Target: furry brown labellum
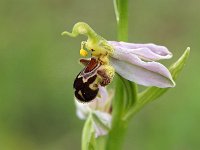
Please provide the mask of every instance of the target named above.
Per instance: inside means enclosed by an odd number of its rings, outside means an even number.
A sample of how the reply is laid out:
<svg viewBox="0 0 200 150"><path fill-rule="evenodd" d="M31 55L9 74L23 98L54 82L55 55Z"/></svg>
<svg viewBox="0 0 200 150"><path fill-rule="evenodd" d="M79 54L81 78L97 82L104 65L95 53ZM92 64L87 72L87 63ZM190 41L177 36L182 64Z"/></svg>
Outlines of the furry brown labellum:
<svg viewBox="0 0 200 150"><path fill-rule="evenodd" d="M75 91L75 96L79 101L84 102L89 102L96 98L96 97L98 94L99 89L99 85L101 86L105 86L109 84L110 83L110 79L106 74L106 70L105 72L104 66L98 58L93 57L90 59L80 59L80 61L85 67L77 76L74 82L73 87Z"/></svg>

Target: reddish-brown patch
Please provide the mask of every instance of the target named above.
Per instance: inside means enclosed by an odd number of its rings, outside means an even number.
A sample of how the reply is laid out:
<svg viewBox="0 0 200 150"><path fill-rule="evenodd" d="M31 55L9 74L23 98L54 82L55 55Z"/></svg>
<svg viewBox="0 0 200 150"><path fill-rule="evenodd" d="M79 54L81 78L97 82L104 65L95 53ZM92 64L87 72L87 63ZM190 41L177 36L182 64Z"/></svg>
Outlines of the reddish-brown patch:
<svg viewBox="0 0 200 150"><path fill-rule="evenodd" d="M98 60L94 59L96 58L91 58L91 60L85 69L85 73L90 72L98 65Z"/></svg>
<svg viewBox="0 0 200 150"><path fill-rule="evenodd" d="M90 59L86 59L82 58L80 59L80 63L81 63L85 66L86 66L90 63Z"/></svg>

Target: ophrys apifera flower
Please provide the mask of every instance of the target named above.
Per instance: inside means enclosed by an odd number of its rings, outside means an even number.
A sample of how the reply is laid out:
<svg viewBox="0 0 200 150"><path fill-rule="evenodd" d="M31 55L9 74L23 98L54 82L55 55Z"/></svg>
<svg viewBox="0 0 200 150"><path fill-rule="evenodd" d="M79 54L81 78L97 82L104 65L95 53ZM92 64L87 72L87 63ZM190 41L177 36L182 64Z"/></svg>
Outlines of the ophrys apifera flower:
<svg viewBox="0 0 200 150"><path fill-rule="evenodd" d="M77 76L74 82L74 84L73 86L75 90L75 95L78 100L82 102L88 102L94 99L98 94L99 90L99 86L104 86L108 85L111 81L114 75L114 70L112 66L103 64L103 62L98 59L99 58L93 57L90 59L80 59L80 61L85 67Z"/></svg>
<svg viewBox="0 0 200 150"><path fill-rule="evenodd" d="M104 38L100 36L87 24L83 22L80 22L75 24L71 33L66 31L61 34L64 35L68 35L72 37L76 37L77 35L82 34L88 37L87 41L81 42L81 48L80 53L82 56L86 56L88 52L91 52L91 57L92 57L89 61L85 61L85 69L78 75L76 79L78 82L75 81L75 94L78 99L82 101L88 102L95 98L98 93L98 85L105 86L111 82L115 73L116 72L126 79L134 82L141 85L148 86L154 86L162 88L172 87L176 86L169 71L166 67L157 61L161 59L168 59L172 57L172 54L166 47L153 44L138 44L122 42L110 41L105 40ZM88 92L92 95L88 99ZM87 86L82 86L84 84Z"/></svg>
<svg viewBox="0 0 200 150"><path fill-rule="evenodd" d="M99 86L99 93L98 95L92 102L88 103L82 103L78 101L77 102L77 98L75 98L75 102L77 110L76 111L77 115L80 119L85 120L87 119L89 115L92 115L92 119L93 127L95 131L95 135L96 137L107 134L111 126L111 122L112 118L111 114L112 110L111 101L113 97L114 93L113 90L109 90L109 92L105 87Z"/></svg>

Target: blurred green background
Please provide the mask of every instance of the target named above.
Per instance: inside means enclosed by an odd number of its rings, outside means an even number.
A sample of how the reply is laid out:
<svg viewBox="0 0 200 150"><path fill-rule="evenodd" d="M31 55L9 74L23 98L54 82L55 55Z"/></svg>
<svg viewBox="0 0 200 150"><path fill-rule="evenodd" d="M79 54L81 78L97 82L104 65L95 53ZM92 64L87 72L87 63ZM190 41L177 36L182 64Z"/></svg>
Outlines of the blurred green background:
<svg viewBox="0 0 200 150"><path fill-rule="evenodd" d="M84 21L91 25L97 32L107 39L112 40L116 40L116 24L112 1L110 0L87 0L83 1L79 0L1 0L0 3L0 150L79 150L80 146L81 132L84 122L79 120L75 114L75 110L72 85L75 77L82 67L77 63L79 58L80 41L85 40L85 37L81 36L75 39L67 37L63 37L59 34L65 30L71 30L73 25L79 21ZM191 54L186 66L177 81L177 86L158 100L150 104L137 115L128 128L124 149L147 150L196 150L200 149L200 77L200 47L200 1L194 0L166 0L162 1L158 0L146 0L142 1L138 0L130 0L129 7L129 42L138 42L142 43L151 42L167 46L174 54L173 59L164 63L168 65L176 60L183 52L187 46L191 46Z"/></svg>

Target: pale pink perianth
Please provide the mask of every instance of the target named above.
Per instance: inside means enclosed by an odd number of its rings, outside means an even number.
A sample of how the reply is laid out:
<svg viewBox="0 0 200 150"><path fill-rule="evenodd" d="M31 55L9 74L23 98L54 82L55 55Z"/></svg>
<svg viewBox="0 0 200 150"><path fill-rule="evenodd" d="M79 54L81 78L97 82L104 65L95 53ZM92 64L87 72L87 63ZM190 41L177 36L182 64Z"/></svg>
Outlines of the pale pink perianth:
<svg viewBox="0 0 200 150"><path fill-rule="evenodd" d="M154 61L162 59L168 59L172 57L172 54L166 47L153 44L137 44L121 42L109 41L109 44L114 48L114 52L110 60L111 65L115 68L116 72L126 79L134 82L141 85L148 86L154 86L162 88L173 87L175 86L175 82L174 82L170 73L168 69L163 65L160 63Z"/></svg>

